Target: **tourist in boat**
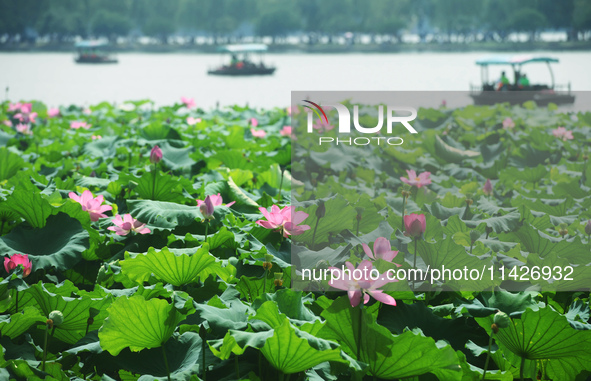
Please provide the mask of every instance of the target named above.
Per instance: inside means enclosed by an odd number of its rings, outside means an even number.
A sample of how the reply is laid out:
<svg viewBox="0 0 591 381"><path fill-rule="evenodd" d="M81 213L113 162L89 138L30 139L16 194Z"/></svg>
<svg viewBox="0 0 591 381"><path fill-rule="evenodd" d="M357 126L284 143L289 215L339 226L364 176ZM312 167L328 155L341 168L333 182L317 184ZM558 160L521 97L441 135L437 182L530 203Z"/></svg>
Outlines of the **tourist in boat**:
<svg viewBox="0 0 591 381"><path fill-rule="evenodd" d="M528 87L529 87L530 84L526 74L522 74L519 79L518 86L521 89Z"/></svg>

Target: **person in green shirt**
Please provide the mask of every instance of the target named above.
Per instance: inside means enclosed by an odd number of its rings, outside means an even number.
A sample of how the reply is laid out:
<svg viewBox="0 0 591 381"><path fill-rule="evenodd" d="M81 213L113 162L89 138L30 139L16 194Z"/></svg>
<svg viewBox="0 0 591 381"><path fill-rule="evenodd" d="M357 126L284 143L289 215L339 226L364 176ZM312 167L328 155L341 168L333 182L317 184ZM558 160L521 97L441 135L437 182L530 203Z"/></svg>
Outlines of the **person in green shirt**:
<svg viewBox="0 0 591 381"><path fill-rule="evenodd" d="M518 82L519 88L524 88L529 86L530 84L526 74L522 74L522 75L519 79L519 84Z"/></svg>
<svg viewBox="0 0 591 381"><path fill-rule="evenodd" d="M508 89L509 84L510 84L509 80L506 76L505 71L502 71L500 79L498 81L497 86L497 90L499 91L504 89Z"/></svg>

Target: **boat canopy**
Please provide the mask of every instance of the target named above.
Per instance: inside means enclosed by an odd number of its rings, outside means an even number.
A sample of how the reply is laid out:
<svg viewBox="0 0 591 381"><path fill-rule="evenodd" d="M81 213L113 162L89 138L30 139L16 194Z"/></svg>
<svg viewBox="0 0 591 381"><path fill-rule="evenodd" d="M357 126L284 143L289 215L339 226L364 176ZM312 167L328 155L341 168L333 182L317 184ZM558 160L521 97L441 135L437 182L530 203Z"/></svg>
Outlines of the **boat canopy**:
<svg viewBox="0 0 591 381"><path fill-rule="evenodd" d="M95 48L107 46L108 44L107 42L96 40L83 40L75 43L75 47L78 48Z"/></svg>
<svg viewBox="0 0 591 381"><path fill-rule="evenodd" d="M560 61L556 58L544 56L520 55L516 55L514 56L495 56L485 57L476 61L476 64L481 66L496 65L522 65L528 63L538 62L551 63L556 63Z"/></svg>
<svg viewBox="0 0 591 381"><path fill-rule="evenodd" d="M268 50L267 45L263 44L238 44L234 45L227 45L219 48L218 50L222 52L233 53L239 53L260 52L264 52Z"/></svg>

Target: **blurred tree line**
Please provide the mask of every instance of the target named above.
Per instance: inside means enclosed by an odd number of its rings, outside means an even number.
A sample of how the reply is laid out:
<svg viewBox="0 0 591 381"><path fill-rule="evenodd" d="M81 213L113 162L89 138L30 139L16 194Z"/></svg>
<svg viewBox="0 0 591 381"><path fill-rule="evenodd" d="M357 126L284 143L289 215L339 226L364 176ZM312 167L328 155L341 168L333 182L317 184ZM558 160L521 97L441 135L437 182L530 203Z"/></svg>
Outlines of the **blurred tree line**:
<svg viewBox="0 0 591 381"><path fill-rule="evenodd" d="M216 43L225 43L231 39L239 41L242 34L251 32L258 36L271 36L275 42L294 32L300 32L308 37L306 41L313 44L321 35L330 38L344 33L380 35L383 41L398 42L403 31L413 31L423 38L428 34L436 32L439 41L471 41L478 40L503 42L511 32L526 32L534 40L541 30L552 29L566 30L570 40L575 40L591 32L591 0L377 0L364 1L346 0L105 0L0 0L0 36L20 36L23 40L33 41L39 36L47 36L56 41L68 40L75 36L90 37L104 36L113 39L120 36L152 36L166 43L169 36L177 33L186 36L211 35Z"/></svg>

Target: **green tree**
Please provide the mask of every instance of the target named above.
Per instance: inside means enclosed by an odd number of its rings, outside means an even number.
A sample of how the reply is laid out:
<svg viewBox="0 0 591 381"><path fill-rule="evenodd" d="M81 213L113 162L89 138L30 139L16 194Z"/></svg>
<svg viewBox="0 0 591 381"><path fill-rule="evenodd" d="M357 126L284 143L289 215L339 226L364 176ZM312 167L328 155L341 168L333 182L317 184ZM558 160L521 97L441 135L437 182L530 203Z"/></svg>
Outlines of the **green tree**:
<svg viewBox="0 0 591 381"><path fill-rule="evenodd" d="M125 15L104 10L101 10L94 15L92 25L94 34L106 36L110 38L127 35L132 27L131 21Z"/></svg>
<svg viewBox="0 0 591 381"><path fill-rule="evenodd" d="M515 11L508 19L506 25L507 29L519 32L526 32L530 34L530 40L535 40L536 32L547 25L547 18L539 11L532 8L525 8Z"/></svg>
<svg viewBox="0 0 591 381"><path fill-rule="evenodd" d="M576 0L575 3L573 15L573 24L575 35L575 37L578 33L578 31L591 31L591 2L584 0Z"/></svg>
<svg viewBox="0 0 591 381"><path fill-rule="evenodd" d="M271 36L273 39L273 43L275 43L275 38L286 35L290 32L297 30L301 27L300 18L297 14L295 14L293 9L279 8L263 13L256 22L256 33L261 36Z"/></svg>

